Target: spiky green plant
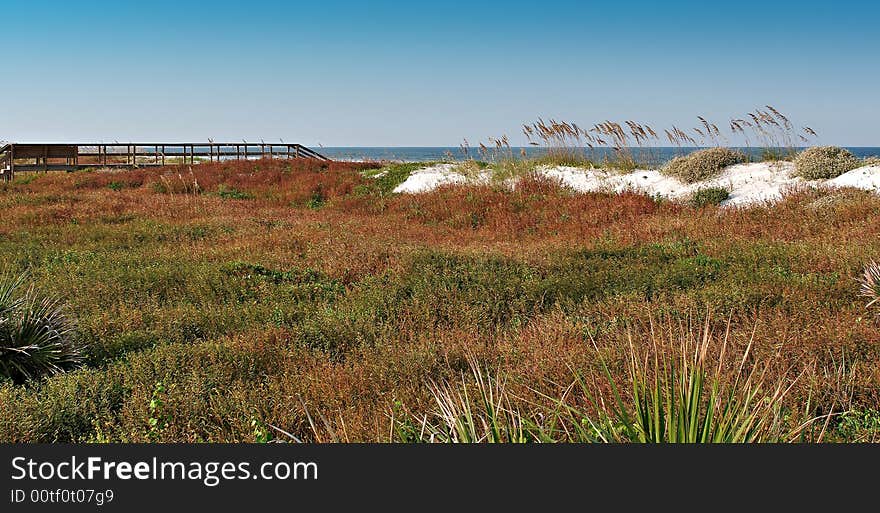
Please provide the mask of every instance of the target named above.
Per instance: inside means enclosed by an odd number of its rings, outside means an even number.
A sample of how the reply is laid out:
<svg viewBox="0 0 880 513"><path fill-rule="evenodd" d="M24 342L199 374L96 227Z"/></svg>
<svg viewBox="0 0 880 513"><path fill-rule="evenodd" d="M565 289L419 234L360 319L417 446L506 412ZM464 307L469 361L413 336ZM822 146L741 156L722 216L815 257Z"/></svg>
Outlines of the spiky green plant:
<svg viewBox="0 0 880 513"><path fill-rule="evenodd" d="M657 356L658 342L654 340L654 355L641 357L631 343L629 373L631 386L628 397L613 379L607 365L602 364L612 392L613 400L610 404L593 398L594 393L582 378L577 381L582 391L599 410L598 420L594 421L578 410L569 411L592 431L591 435L608 442L673 443L736 443L793 441L817 419L809 419L795 426L786 425L782 401L793 384L780 380L771 383L768 377L768 365L747 365L752 347L751 340L732 375L724 371L728 336L724 336L718 362L710 367L708 360L708 349L713 340L707 324L700 340L692 340L689 333L681 335L678 351Z"/></svg>
<svg viewBox="0 0 880 513"><path fill-rule="evenodd" d="M79 366L83 360L82 350L73 339L73 323L64 311L63 305L56 299L36 293L33 287L25 288L26 275L5 273L0 278L0 377L21 383L28 380L65 371Z"/></svg>
<svg viewBox="0 0 880 513"><path fill-rule="evenodd" d="M870 308L880 305L880 264L873 261L865 267L862 275L859 281L861 285L860 292L860 296L867 298L869 301L865 307Z"/></svg>
<svg viewBox="0 0 880 513"><path fill-rule="evenodd" d="M497 379L471 361L472 379L455 383L431 384L430 389L437 406L436 411L421 418L411 417L408 422L420 425L420 441L458 443L562 442L600 443L735 443L796 441L818 418L809 416L810 405L805 406L802 419L792 422L792 412L783 409L782 401L795 381L781 379L770 382L767 364L748 365L752 346L750 342L741 359L729 371L725 356L728 338L725 334L717 362L709 365L709 346L715 341L706 325L700 338L683 332L678 347L669 347L655 337L653 356L643 356L630 344L628 387L620 386L603 360L602 365L611 390L611 398L595 393L600 388L577 372L575 381L558 399L539 393L543 400L536 403L522 400L509 392L504 379ZM585 402L574 400L577 391L593 407L588 411L579 405ZM822 439L827 422L816 439Z"/></svg>

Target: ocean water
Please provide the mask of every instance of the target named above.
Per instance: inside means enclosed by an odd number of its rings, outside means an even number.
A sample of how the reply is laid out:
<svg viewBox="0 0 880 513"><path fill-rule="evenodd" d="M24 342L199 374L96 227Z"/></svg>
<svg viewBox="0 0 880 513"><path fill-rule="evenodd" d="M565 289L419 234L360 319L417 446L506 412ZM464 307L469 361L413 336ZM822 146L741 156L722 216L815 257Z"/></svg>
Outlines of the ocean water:
<svg viewBox="0 0 880 513"><path fill-rule="evenodd" d="M397 161L408 162L422 162L446 160L465 160L469 158L480 160L491 160L490 156L481 156L478 151L471 148L468 156L458 147L312 147L312 149L330 158L337 160ZM698 148L657 147L643 149L633 148L632 153L641 164L657 166L664 163L672 158L698 150ZM546 153L546 149L535 147L514 147L504 152L519 157L523 149L530 158ZM605 158L613 158L613 150L606 148L598 148L594 150L585 149L585 155L596 161L601 161ZM880 147L847 147L848 150L858 157L880 156ZM758 148L738 148L744 152L749 154L754 158L760 157L763 150Z"/></svg>

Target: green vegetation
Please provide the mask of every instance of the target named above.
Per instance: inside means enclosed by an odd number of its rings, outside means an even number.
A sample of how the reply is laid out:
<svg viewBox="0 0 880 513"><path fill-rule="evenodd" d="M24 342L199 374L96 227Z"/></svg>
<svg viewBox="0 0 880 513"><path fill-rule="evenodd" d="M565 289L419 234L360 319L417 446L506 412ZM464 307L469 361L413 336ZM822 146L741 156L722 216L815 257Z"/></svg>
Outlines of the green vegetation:
<svg viewBox="0 0 880 513"><path fill-rule="evenodd" d="M253 199L252 195L245 192L239 190L233 187L229 187L222 183L217 190L217 195L225 199Z"/></svg>
<svg viewBox="0 0 880 513"><path fill-rule="evenodd" d="M74 341L74 325L58 301L50 297L41 295L29 288L25 288L26 274L14 275L6 273L0 276L0 380L5 378L19 383L75 368L80 365L82 359L80 346Z"/></svg>
<svg viewBox="0 0 880 513"><path fill-rule="evenodd" d="M853 410L842 413L830 438L834 441L845 442L872 443L880 443L880 410Z"/></svg>
<svg viewBox="0 0 880 513"><path fill-rule="evenodd" d="M590 160L586 156L582 151L573 150L567 151L557 150L530 159L535 167L540 166L561 166L587 168L601 167L596 165ZM617 160L606 160L603 167L610 169L616 169Z"/></svg>
<svg viewBox="0 0 880 513"><path fill-rule="evenodd" d="M361 194L367 193L373 190L377 192L381 195L387 195L392 193L395 188L406 180L412 172L419 169L437 164L437 162L411 162L407 163L399 163L391 164L375 169L371 169L364 172L365 175L373 179L372 188L362 187Z"/></svg>
<svg viewBox="0 0 880 513"><path fill-rule="evenodd" d="M797 155L794 160L797 175L809 180L834 178L860 166L860 161L848 151L842 148L830 146L808 148Z"/></svg>
<svg viewBox="0 0 880 513"><path fill-rule="evenodd" d="M624 399L607 365L603 367L613 391L614 405L599 408L602 415L597 421L589 421L589 425L602 441L654 443L726 443L779 442L792 440L814 420L807 415L799 417L805 423L786 427L782 420L782 401L790 386L789 382L767 383L767 371L756 365L746 372L752 341L748 345L740 362L735 362L732 381L728 381L723 370L726 344L723 340L717 364L708 364L709 347L719 342L709 337L708 323L701 342L687 339L690 334L686 332L678 350L660 341L653 341L653 347L664 347L663 355L643 358L640 354L632 354L630 360L631 402ZM583 393L591 397L595 395L582 378L579 382ZM576 419L585 417L584 413L576 411L567 413Z"/></svg>
<svg viewBox="0 0 880 513"><path fill-rule="evenodd" d="M701 188L693 192L689 200L690 205L696 208L701 208L710 205L719 205L730 197L730 193L727 188L718 186L720 187L709 187Z"/></svg>
<svg viewBox="0 0 880 513"><path fill-rule="evenodd" d="M725 167L745 162L747 158L742 153L726 148L710 148L694 152L688 155L675 158L666 164L662 170L666 175L673 176L686 183L693 183L709 179L718 175Z"/></svg>

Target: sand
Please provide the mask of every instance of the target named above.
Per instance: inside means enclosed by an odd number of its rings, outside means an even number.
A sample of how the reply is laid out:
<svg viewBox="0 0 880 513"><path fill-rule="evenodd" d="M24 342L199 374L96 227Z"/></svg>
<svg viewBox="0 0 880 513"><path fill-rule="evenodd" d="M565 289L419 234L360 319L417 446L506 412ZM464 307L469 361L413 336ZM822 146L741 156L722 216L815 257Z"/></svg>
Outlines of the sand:
<svg viewBox="0 0 880 513"><path fill-rule="evenodd" d="M559 180L561 184L579 192L614 192L633 191L675 200L686 199L697 190L710 187L726 187L731 195L722 205L749 205L780 200L784 192L799 187L851 187L880 193L880 166L866 166L851 171L832 180L818 180L810 181L794 176L794 165L789 162L761 162L735 165L726 168L715 178L692 184L685 184L656 170L637 170L624 174L598 169L587 169L561 166L537 168L537 172L555 180ZM426 192L444 184L489 180L485 172L474 180L455 171L456 164L439 164L415 171L394 191L406 193Z"/></svg>
<svg viewBox="0 0 880 513"><path fill-rule="evenodd" d="M683 183L675 178L666 176L656 170L637 170L623 175L599 170L583 170L575 168L546 168L541 171L545 176L560 179L563 184L577 191L584 192L607 190L618 192L629 190L670 199L680 199L687 198L697 190L712 187L723 187L730 191L730 197L723 203L730 205L752 204L761 202L778 200L786 189L806 183L803 179L792 176L795 167L790 163L755 163L735 165L724 169L718 177L693 184Z"/></svg>
<svg viewBox="0 0 880 513"><path fill-rule="evenodd" d="M406 180L395 188L392 192L399 193L411 193L426 192L434 189L442 185L471 182L474 183L486 183L491 177L490 173L486 172L481 173L475 177L468 177L461 173L454 171L458 164L444 163L413 171Z"/></svg>
<svg viewBox="0 0 880 513"><path fill-rule="evenodd" d="M826 185L833 187L851 187L880 193L880 165L871 165L862 167L852 170L826 182Z"/></svg>
<svg viewBox="0 0 880 513"><path fill-rule="evenodd" d="M456 164L438 164L436 165L413 171L406 180L395 188L392 192L399 193L411 193L426 192L435 189L441 185L455 183L464 183L468 179L463 175L454 171Z"/></svg>

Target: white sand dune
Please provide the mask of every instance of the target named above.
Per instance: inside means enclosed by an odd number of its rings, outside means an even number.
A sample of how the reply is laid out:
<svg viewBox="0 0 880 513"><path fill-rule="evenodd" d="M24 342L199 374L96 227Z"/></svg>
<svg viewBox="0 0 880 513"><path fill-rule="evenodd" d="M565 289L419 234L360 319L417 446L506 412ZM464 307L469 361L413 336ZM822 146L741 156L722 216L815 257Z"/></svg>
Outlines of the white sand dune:
<svg viewBox="0 0 880 513"><path fill-rule="evenodd" d="M709 187L725 187L730 193L730 197L722 204L729 205L745 205L780 200L783 192L805 184L814 185L813 181L807 181L802 178L794 176L795 166L789 162L779 162L773 163L763 162L734 165L725 168L718 177L691 185L688 194L700 188Z"/></svg>
<svg viewBox="0 0 880 513"><path fill-rule="evenodd" d="M399 193L411 193L426 192L434 189L442 185L454 183L463 183L468 180L464 175L454 171L456 164L438 164L436 165L413 171L406 180L395 188L392 192Z"/></svg>
<svg viewBox="0 0 880 513"><path fill-rule="evenodd" d="M862 167L852 170L826 182L826 185L834 187L852 187L876 192L880 193L880 165L871 165Z"/></svg>
<svg viewBox="0 0 880 513"><path fill-rule="evenodd" d="M395 188L392 192L399 193L411 193L426 192L443 185L469 182L476 183L484 182L489 180L491 175L486 172L482 173L474 178L470 178L461 173L455 171L457 164L446 163L442 163L413 171L406 180Z"/></svg>
<svg viewBox="0 0 880 513"><path fill-rule="evenodd" d="M754 163L731 166L725 169L718 177L693 184L686 184L672 177L665 176L657 170L637 170L623 175L599 170L583 170L575 168L546 168L541 171L545 176L558 179L565 185L580 192L608 190L619 192L630 190L671 199L679 199L688 197L696 190L711 187L725 187L731 192L726 204L747 204L779 199L785 189L805 182L801 179L791 176L793 165L789 163Z"/></svg>
<svg viewBox="0 0 880 513"><path fill-rule="evenodd" d="M851 171L831 180L820 180L808 181L794 175L795 168L791 162L761 162L735 165L726 168L715 178L691 184L683 183L675 178L666 176L657 170L637 170L624 174L598 169L589 169L561 166L537 168L537 172L558 181L563 185L579 192L614 192L633 191L671 199L685 199L697 190L710 187L724 187L731 193L724 205L746 205L779 200L785 191L801 186L826 187L852 187L880 193L880 166L866 166ZM415 171L401 184L396 188L395 192L411 193L426 192L445 184L488 180L488 172L473 179L455 171L456 164L439 164Z"/></svg>

